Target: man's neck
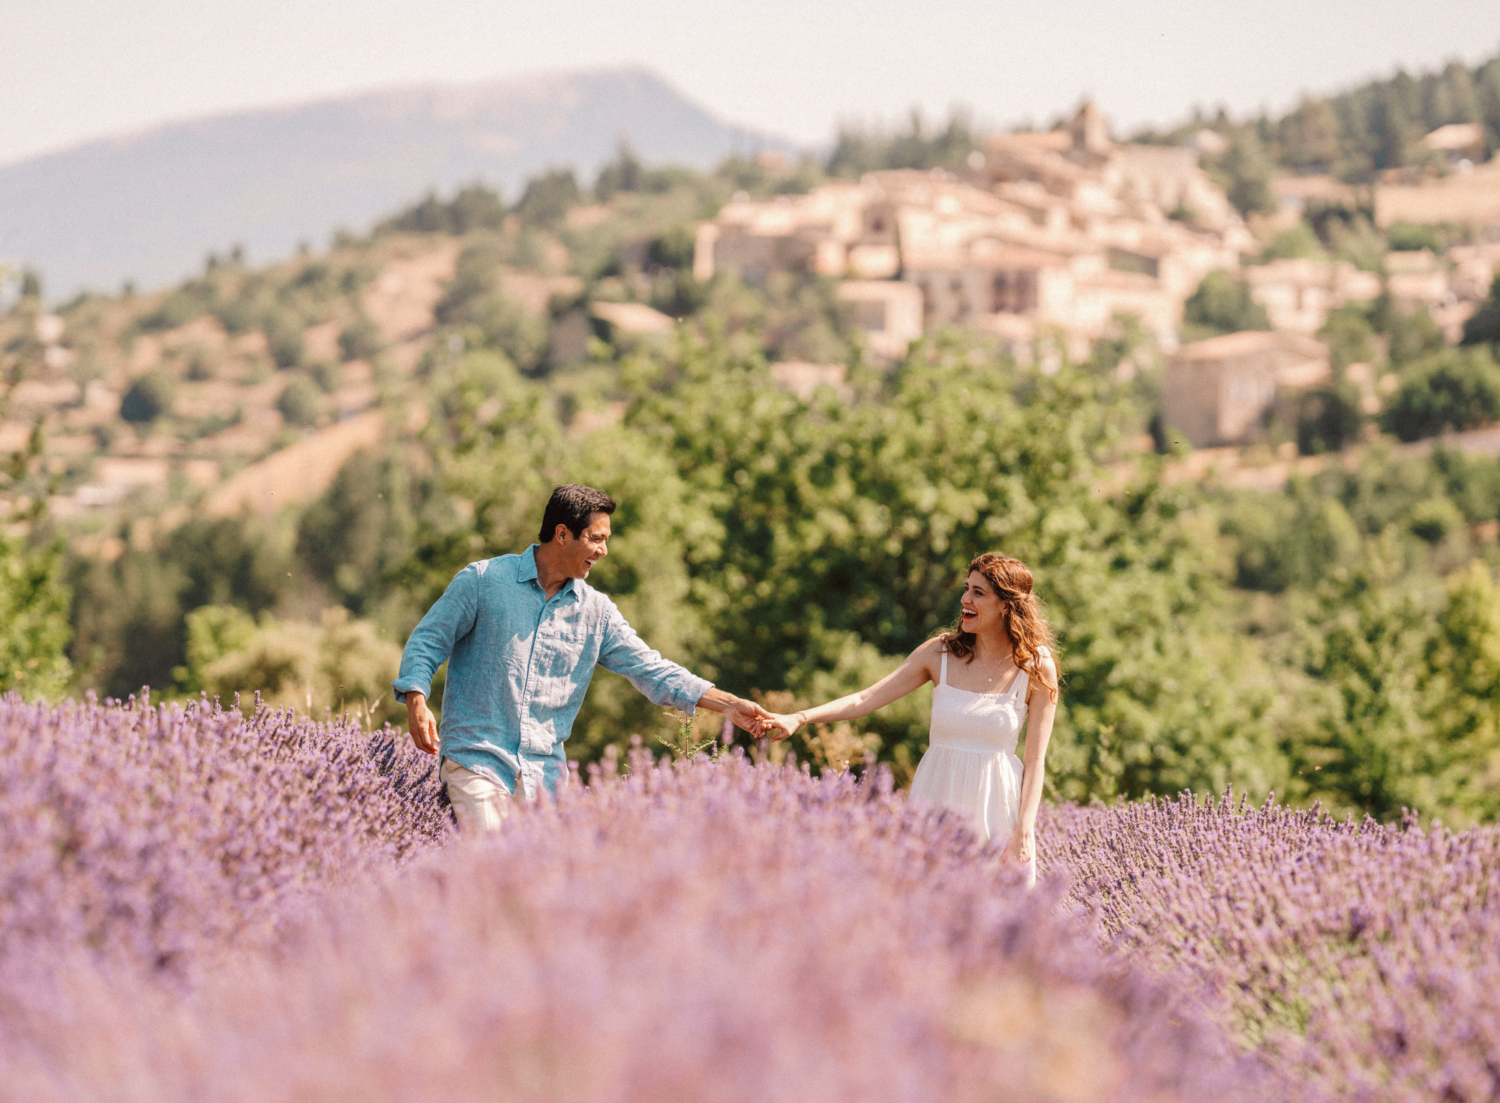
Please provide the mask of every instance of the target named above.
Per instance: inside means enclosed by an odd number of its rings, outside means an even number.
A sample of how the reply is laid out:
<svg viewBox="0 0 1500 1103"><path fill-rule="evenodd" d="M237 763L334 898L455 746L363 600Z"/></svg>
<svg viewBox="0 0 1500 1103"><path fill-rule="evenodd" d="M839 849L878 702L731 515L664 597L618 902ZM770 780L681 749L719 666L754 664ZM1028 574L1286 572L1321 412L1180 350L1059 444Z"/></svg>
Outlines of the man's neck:
<svg viewBox="0 0 1500 1103"><path fill-rule="evenodd" d="M555 596L567 582L571 576L567 574L562 566L557 563L553 554L554 546L550 544L539 544L535 554L537 573L537 580L548 600Z"/></svg>

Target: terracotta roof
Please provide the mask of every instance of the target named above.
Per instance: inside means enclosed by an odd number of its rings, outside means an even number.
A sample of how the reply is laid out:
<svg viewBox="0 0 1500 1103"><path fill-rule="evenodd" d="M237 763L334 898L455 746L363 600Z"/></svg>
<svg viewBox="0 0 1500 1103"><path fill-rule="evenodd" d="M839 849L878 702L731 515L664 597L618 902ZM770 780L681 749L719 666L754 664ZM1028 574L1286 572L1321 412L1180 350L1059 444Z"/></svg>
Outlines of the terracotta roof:
<svg viewBox="0 0 1500 1103"><path fill-rule="evenodd" d="M614 326L619 330L631 334L650 334L671 332L676 325L672 318L645 304L618 302L596 302L591 309L594 316Z"/></svg>
<svg viewBox="0 0 1500 1103"><path fill-rule="evenodd" d="M1312 359L1327 357L1327 348L1314 338L1283 331L1240 331L1198 341L1181 347L1172 358L1178 360L1224 359L1275 347Z"/></svg>
<svg viewBox="0 0 1500 1103"><path fill-rule="evenodd" d="M1478 124L1468 123L1456 123L1442 126L1427 134L1420 140L1420 144L1426 149L1443 152L1462 152L1483 144L1483 130Z"/></svg>

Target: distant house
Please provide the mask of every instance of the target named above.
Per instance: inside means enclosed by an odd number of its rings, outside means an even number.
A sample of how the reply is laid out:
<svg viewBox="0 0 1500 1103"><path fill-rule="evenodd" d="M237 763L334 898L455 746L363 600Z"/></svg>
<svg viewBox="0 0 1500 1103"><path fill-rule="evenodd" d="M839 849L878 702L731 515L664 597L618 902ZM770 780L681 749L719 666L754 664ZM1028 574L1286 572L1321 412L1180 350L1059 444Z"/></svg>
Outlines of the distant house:
<svg viewBox="0 0 1500 1103"><path fill-rule="evenodd" d="M837 293L839 300L848 306L853 324L867 334L870 350L877 358L896 359L904 356L910 343L921 336L924 324L922 291L911 283L891 280L848 280L840 283Z"/></svg>
<svg viewBox="0 0 1500 1103"><path fill-rule="evenodd" d="M1500 158L1493 158L1486 163L1436 179L1429 179L1417 184L1376 184L1374 200L1377 226L1387 227L1397 222L1409 222L1425 224L1460 223L1483 225L1500 222Z"/></svg>
<svg viewBox="0 0 1500 1103"><path fill-rule="evenodd" d="M1381 293L1380 277L1374 273L1362 271L1345 261L1334 262L1303 258L1287 258L1245 268L1244 274L1253 298L1265 308L1273 328L1311 335L1323 327L1331 311L1349 302L1375 300Z"/></svg>
<svg viewBox="0 0 1500 1103"><path fill-rule="evenodd" d="M1441 156L1456 168L1466 162L1471 166L1485 160L1486 144L1482 125L1472 123L1457 123L1442 126L1424 136L1419 143L1424 149Z"/></svg>
<svg viewBox="0 0 1500 1103"><path fill-rule="evenodd" d="M1327 348L1311 337L1285 332L1243 331L1197 342L1182 347L1167 361L1162 390L1162 420L1168 431L1181 432L1194 447L1249 444L1262 433L1282 396L1326 383L1332 378Z"/></svg>
<svg viewBox="0 0 1500 1103"><path fill-rule="evenodd" d="M604 324L610 332L635 336L666 334L673 332L675 325L673 318L645 304L622 302L601 302L593 303L591 312L594 319Z"/></svg>
<svg viewBox="0 0 1500 1103"><path fill-rule="evenodd" d="M830 388L841 401L848 402L853 398L852 388L847 382L847 367L842 364L824 364L796 361L786 361L773 364L771 370L773 381L780 387L790 392L806 403L810 401L820 388Z"/></svg>

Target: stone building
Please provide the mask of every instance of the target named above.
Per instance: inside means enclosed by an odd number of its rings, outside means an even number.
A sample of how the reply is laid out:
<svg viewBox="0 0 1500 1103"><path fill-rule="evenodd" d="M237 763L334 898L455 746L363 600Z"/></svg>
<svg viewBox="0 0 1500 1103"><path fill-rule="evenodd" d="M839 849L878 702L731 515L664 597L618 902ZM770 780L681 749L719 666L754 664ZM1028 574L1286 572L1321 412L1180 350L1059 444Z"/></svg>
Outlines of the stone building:
<svg viewBox="0 0 1500 1103"><path fill-rule="evenodd" d="M923 299L921 291L911 283L893 280L844 280L839 285L836 296L849 308L853 324L867 333L870 351L876 356L887 359L897 359L905 355L910 342L920 337L924 328Z"/></svg>
<svg viewBox="0 0 1500 1103"><path fill-rule="evenodd" d="M1306 258L1285 258L1245 268L1244 276L1253 298L1265 308L1273 328L1311 335L1321 329L1331 311L1349 302L1375 300L1382 292L1379 274L1359 270L1346 261L1325 261Z"/></svg>
<svg viewBox="0 0 1500 1103"><path fill-rule="evenodd" d="M1195 447L1247 444L1259 437L1283 398L1332 380L1328 352L1320 342L1299 334L1285 332L1245 331L1194 342L1179 349L1166 363L1162 388L1162 420L1168 432L1180 433Z"/></svg>

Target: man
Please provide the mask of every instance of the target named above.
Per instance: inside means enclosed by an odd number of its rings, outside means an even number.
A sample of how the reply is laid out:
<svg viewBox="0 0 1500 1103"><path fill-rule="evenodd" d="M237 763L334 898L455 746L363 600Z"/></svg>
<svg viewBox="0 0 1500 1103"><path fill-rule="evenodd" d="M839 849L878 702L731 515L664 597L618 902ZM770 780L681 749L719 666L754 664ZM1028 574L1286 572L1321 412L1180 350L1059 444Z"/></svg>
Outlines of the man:
<svg viewBox="0 0 1500 1103"><path fill-rule="evenodd" d="M440 755L440 775L464 830L494 831L509 812L516 795L532 801L543 787L552 792L567 778L564 746L597 664L622 675L655 704L673 706L691 715L697 706L724 713L747 731L768 714L755 704L720 690L649 648L627 624L612 601L585 583L591 568L606 555L615 503L607 493L585 486L569 485L555 489L544 511L539 542L524 552L473 563L461 570L408 639L394 689L407 706L410 732L418 749ZM444 661L449 662L440 735L427 704L432 678Z"/></svg>

